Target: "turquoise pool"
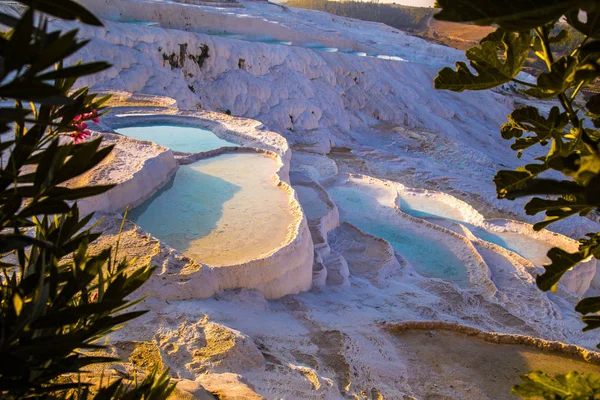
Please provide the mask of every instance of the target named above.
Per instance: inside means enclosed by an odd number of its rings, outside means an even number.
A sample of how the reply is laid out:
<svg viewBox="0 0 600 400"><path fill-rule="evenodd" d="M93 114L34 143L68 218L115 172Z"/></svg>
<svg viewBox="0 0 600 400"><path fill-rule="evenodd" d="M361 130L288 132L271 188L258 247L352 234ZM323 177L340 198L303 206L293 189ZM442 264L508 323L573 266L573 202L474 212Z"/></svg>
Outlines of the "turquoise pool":
<svg viewBox="0 0 600 400"><path fill-rule="evenodd" d="M452 280L462 285L466 285L468 281L467 273L464 265L450 249L433 236L429 236L423 229L418 231L407 221L389 211L384 213L377 210L383 207L373 198L359 188L351 187L335 187L328 190L341 212L343 219L358 227L364 231L373 235L387 240L401 256L405 258L419 273L425 276Z"/></svg>
<svg viewBox="0 0 600 400"><path fill-rule="evenodd" d="M222 147L237 146L237 144L220 138L211 131L207 129L186 126L165 124L157 125L143 125L127 127L116 129L116 132L129 137L142 140L150 141L178 152L194 153L210 151Z"/></svg>
<svg viewBox="0 0 600 400"><path fill-rule="evenodd" d="M277 160L261 154L236 153L207 158L188 165L181 165L171 182L141 205L130 211L128 218L154 236L191 258L215 266L232 265L259 258L284 244L288 238L288 228L294 219L288 193L275 183L273 177L279 168Z"/></svg>
<svg viewBox="0 0 600 400"><path fill-rule="evenodd" d="M442 201L430 197L406 196L401 196L400 209L407 214L420 218L427 219L444 219L462 224L468 228L474 235L480 239L497 245L518 254L536 265L543 265L550 261L546 255L552 245L544 241L532 238L524 234L513 232L502 232L487 230L481 227L465 222L464 218L458 210Z"/></svg>

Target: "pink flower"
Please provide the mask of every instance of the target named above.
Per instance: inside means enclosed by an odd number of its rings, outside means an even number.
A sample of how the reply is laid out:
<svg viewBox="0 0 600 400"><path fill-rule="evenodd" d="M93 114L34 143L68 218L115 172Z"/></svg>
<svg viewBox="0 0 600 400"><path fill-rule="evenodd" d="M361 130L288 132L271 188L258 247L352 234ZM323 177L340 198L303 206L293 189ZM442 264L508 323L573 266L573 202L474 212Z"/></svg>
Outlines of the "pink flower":
<svg viewBox="0 0 600 400"><path fill-rule="evenodd" d="M83 130L87 129L88 125L84 122L79 122L81 123L75 124L75 128L79 131L83 131Z"/></svg>
<svg viewBox="0 0 600 400"><path fill-rule="evenodd" d="M99 123L100 121L100 119L98 115L98 111L97 110L93 110L90 114L91 114L90 117L92 117L92 121L95 123Z"/></svg>
<svg viewBox="0 0 600 400"><path fill-rule="evenodd" d="M73 122L77 122L81 120L83 116L81 115L77 115L73 118Z"/></svg>
<svg viewBox="0 0 600 400"><path fill-rule="evenodd" d="M72 139L74 144L79 144L85 142L91 135L91 131L87 129L83 129L85 130L76 131L68 133L68 134Z"/></svg>

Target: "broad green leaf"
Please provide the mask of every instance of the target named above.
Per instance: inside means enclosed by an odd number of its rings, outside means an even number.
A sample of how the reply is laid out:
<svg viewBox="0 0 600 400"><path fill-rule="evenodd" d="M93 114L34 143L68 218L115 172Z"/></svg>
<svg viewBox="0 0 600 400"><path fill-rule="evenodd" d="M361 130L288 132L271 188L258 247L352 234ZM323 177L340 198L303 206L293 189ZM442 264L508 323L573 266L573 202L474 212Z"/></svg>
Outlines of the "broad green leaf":
<svg viewBox="0 0 600 400"><path fill-rule="evenodd" d="M536 281L538 287L543 291L555 291L559 281L564 274L568 271L587 258L582 252L570 253L559 248L551 248L546 256L551 259L552 263L544 266L545 270L545 273L537 276Z"/></svg>
<svg viewBox="0 0 600 400"><path fill-rule="evenodd" d="M582 318L582 323L583 321L586 325L587 326L583 328L583 332L596 329L600 328L600 316L596 315L587 315L583 317Z"/></svg>
<svg viewBox="0 0 600 400"><path fill-rule="evenodd" d="M600 94L596 94L590 98L586 104L587 112L588 110L588 115L592 120L596 128L600 128Z"/></svg>
<svg viewBox="0 0 600 400"><path fill-rule="evenodd" d="M594 82L600 75L600 40L596 40L583 46L580 51L580 61L575 74L575 81L579 82L583 81L586 83Z"/></svg>
<svg viewBox="0 0 600 400"><path fill-rule="evenodd" d="M575 77L579 63L575 57L567 56L563 56L552 64L551 71L542 73L538 76L537 83L537 88L528 89L523 91L525 93L534 97L542 99L547 99L555 97L564 92L573 85L575 81Z"/></svg>
<svg viewBox="0 0 600 400"><path fill-rule="evenodd" d="M589 203L583 194L578 195L564 196L569 198L561 198L553 200L549 199L533 198L525 205L525 210L528 215L534 215L541 212L546 212L546 219L533 225L534 230L538 231L545 228L549 225L560 220L565 219L574 215L579 215L583 216L588 214L594 210L597 206Z"/></svg>
<svg viewBox="0 0 600 400"><path fill-rule="evenodd" d="M433 17L439 20L457 22L472 22L479 25L497 25L508 30L523 31L535 28L557 20L567 12L584 7L595 7L595 0L533 0L523 1L501 0L438 0L438 6L443 9Z"/></svg>
<svg viewBox="0 0 600 400"><path fill-rule="evenodd" d="M515 143L510 147L514 150L523 150L537 144L544 145L555 136L561 136L570 121L566 113L561 113L558 107L553 107L547 117L542 116L537 108L529 106L516 109L508 116L509 122L502 127L502 134L505 139L516 138ZM523 132L532 132L536 135L522 138Z"/></svg>
<svg viewBox="0 0 600 400"><path fill-rule="evenodd" d="M600 394L600 376L593 373L583 374L573 371L566 374L558 374L552 377L541 371L534 371L521 376L523 383L516 385L512 388L512 393L525 398L529 398L553 400L563 400L596 399Z"/></svg>
<svg viewBox="0 0 600 400"><path fill-rule="evenodd" d="M504 170L499 171L494 178L494 182L496 186L497 193L499 198L503 198L514 199L510 192L526 189L528 182L535 178L540 174L548 170L549 166L542 164L529 164L518 168L516 171Z"/></svg>
<svg viewBox="0 0 600 400"><path fill-rule="evenodd" d="M493 88L508 82L517 76L527 58L527 54L533 37L528 34L517 34L499 30L480 41L480 45L467 49L466 56L471 66L478 74L473 73L464 62L456 62L456 71L448 67L441 70L435 79L434 84L435 88L460 92L467 90L483 90ZM497 54L499 48L502 55Z"/></svg>
<svg viewBox="0 0 600 400"><path fill-rule="evenodd" d="M585 298L580 301L579 302L576 307L575 310L580 313L583 314L595 313L600 312L600 297L588 297L590 298Z"/></svg>
<svg viewBox="0 0 600 400"><path fill-rule="evenodd" d="M600 9L596 7L596 11L591 9L586 12L587 20L588 21L584 22L580 21L579 16L579 10L574 10L566 14L566 17L569 24L574 28L585 35L596 39L600 39Z"/></svg>

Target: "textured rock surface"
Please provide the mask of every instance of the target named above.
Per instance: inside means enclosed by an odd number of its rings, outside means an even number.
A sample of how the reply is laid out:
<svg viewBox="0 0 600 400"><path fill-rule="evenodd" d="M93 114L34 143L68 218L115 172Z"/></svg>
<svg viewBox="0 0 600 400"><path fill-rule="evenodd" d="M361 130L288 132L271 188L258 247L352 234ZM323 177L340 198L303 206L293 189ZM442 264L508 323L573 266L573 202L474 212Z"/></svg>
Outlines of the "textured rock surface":
<svg viewBox="0 0 600 400"><path fill-rule="evenodd" d="M178 165L171 151L161 146L148 142L143 142L126 138L119 135L103 134L103 145L115 145L114 150L94 169L68 182L69 185L74 187L88 185L117 184L118 185L107 192L80 202L80 211L83 215L98 211L105 212L123 212L126 207L135 207L151 196L165 184L177 170Z"/></svg>

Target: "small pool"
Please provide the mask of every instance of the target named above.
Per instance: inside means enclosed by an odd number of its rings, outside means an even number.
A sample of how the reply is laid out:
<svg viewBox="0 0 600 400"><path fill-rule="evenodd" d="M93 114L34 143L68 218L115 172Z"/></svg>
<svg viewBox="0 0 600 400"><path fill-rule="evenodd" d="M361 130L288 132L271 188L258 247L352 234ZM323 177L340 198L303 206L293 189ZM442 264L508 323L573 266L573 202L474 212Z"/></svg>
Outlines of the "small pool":
<svg viewBox="0 0 600 400"><path fill-rule="evenodd" d="M232 33L228 33L224 32L225 33L216 33L211 35L227 38L232 39L244 39L245 37L244 35Z"/></svg>
<svg viewBox="0 0 600 400"><path fill-rule="evenodd" d="M397 56L381 55L374 55L374 57L387 60L396 61L406 62L407 60Z"/></svg>
<svg viewBox="0 0 600 400"><path fill-rule="evenodd" d="M463 222L464 218L461 212L454 207L440 200L433 197L405 195L400 194L400 209L407 214L420 218L440 218L455 221Z"/></svg>
<svg viewBox="0 0 600 400"><path fill-rule="evenodd" d="M151 198L130 212L128 218L151 234L187 256L200 262L215 266L233 265L259 258L283 245L289 237L288 230L293 221L289 194L276 185L273 178L279 166L275 159L259 154L240 153L219 155L180 167L172 181Z"/></svg>
<svg viewBox="0 0 600 400"><path fill-rule="evenodd" d="M405 258L419 273L425 276L452 280L463 286L467 286L468 280L465 266L451 250L448 246L439 241L439 237L424 229L417 226L413 226L411 222L403 219L390 209L385 212L383 206L373 197L366 192L356 187L333 187L328 190L341 212L343 219L358 227L367 233L387 240L401 256Z"/></svg>
<svg viewBox="0 0 600 400"><path fill-rule="evenodd" d="M314 218L319 218L327 214L329 208L325 202L320 198L316 190L310 187L298 185L294 187L298 195L299 201L303 209L305 214L309 219Z"/></svg>
<svg viewBox="0 0 600 400"><path fill-rule="evenodd" d="M537 266L541 266L552 262L547 256L548 251L554 246L550 243L532 238L524 234L513 232L499 232L487 230L478 227L471 229L474 235L481 239L497 245L518 254L532 263Z"/></svg>
<svg viewBox="0 0 600 400"><path fill-rule="evenodd" d="M445 219L451 221L460 223L467 227L474 235L480 239L497 245L515 253L528 260L535 265L540 266L551 261L547 256L547 252L554 246L547 242L530 237L525 234L514 232L501 232L489 230L464 222L465 220L460 211L448 204L438 199L424 196L415 196L401 195L400 209L407 214L420 218L426 219ZM435 224L435 220L431 221Z"/></svg>
<svg viewBox="0 0 600 400"><path fill-rule="evenodd" d="M120 128L115 130L119 134L136 139L150 141L178 152L195 153L210 151L222 147L233 146L237 146L237 144L220 138L211 131L203 128L177 125L166 125L143 125Z"/></svg>
<svg viewBox="0 0 600 400"><path fill-rule="evenodd" d="M289 46L293 44L292 43L291 41L280 40L268 37L246 37L246 40L254 42L259 42L269 44L274 44L285 45Z"/></svg>
<svg viewBox="0 0 600 400"><path fill-rule="evenodd" d="M303 47L305 47L311 49L328 52L337 52L338 50L338 48L325 46L318 44L308 44Z"/></svg>
<svg viewBox="0 0 600 400"><path fill-rule="evenodd" d="M150 21L121 21L128 24L130 24L142 26L159 26L159 24L158 22Z"/></svg>

